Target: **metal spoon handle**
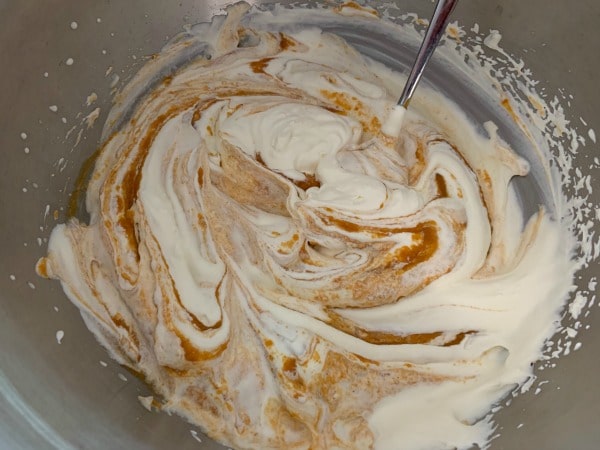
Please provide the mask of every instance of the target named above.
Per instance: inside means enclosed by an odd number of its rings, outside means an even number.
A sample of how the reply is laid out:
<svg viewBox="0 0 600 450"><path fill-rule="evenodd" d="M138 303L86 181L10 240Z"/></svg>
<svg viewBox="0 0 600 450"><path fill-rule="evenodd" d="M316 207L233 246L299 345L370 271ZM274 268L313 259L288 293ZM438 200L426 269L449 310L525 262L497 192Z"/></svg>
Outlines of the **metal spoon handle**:
<svg viewBox="0 0 600 450"><path fill-rule="evenodd" d="M406 84L398 102L399 107L407 108L410 101L424 70L424 69L438 44L441 37L444 33L450 15L458 0L438 0L432 17Z"/></svg>

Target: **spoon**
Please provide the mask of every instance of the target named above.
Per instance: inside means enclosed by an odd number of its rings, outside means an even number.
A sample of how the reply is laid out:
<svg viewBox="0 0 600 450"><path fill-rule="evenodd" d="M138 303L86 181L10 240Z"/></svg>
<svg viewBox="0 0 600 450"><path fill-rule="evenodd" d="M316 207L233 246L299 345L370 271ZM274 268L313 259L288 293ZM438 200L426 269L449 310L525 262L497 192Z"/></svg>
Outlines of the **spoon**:
<svg viewBox="0 0 600 450"><path fill-rule="evenodd" d="M437 46L446 28L450 15L454 8L458 0L438 0L432 17L429 24L424 38L402 93L397 104L392 110L388 118L382 127L383 133L391 137L398 137L402 126L403 119L409 104L426 66Z"/></svg>

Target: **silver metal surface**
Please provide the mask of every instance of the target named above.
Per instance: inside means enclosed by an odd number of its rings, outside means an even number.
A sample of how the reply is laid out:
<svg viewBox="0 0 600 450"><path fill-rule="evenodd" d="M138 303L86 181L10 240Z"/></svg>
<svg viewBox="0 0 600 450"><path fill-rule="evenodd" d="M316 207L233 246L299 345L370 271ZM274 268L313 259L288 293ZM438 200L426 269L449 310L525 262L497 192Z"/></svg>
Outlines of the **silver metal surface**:
<svg viewBox="0 0 600 450"><path fill-rule="evenodd" d="M145 385L111 360L86 329L76 309L68 301L57 283L39 279L34 272L35 261L46 252L44 242L53 226L64 219L64 207L81 164L99 143L100 126L110 107L111 82L119 75L118 87L143 63L144 56L154 53L185 24L205 21L230 1L202 0L0 0L0 247L0 449L211 449L222 448L203 437L200 445L189 431L194 428L177 417L146 412L135 397L150 394ZM593 129L600 130L600 91L597 86L600 63L597 57L600 40L600 1L588 0L568 3L558 0L472 0L460 2L453 16L468 28L477 22L481 30L498 29L503 33L502 46L518 58L523 58L547 93L556 93L560 87L573 96L566 119L578 124L581 115ZM600 386L595 380L600 374L600 315L595 307L583 322L592 326L577 336L583 346L543 373L549 382L538 396L528 392L498 413L500 437L493 442L491 450L512 449L584 450L597 448L600 441ZM80 143L74 147L79 127L66 138L67 131L97 106L102 110L97 126L84 132ZM441 86L458 97L468 92L468 86L453 85L433 68L424 74L424 81ZM432 2L422 0L397 1L406 10L428 18ZM599 148L577 154L576 163L586 174ZM88 108L84 101L94 91L99 101ZM407 68L415 55L406 53L401 63ZM60 346L55 339L57 329L66 333ZM369 46L368 36L348 36ZM598 198L598 171L595 167L594 187ZM489 114L473 105L472 114ZM598 264L587 270L600 276ZM57 104L57 113L48 108Z"/></svg>
<svg viewBox="0 0 600 450"><path fill-rule="evenodd" d="M438 0L436 4L435 9L420 47L398 102L398 105L406 109L421 78L426 66L438 45L439 42L444 33L452 12L458 0Z"/></svg>

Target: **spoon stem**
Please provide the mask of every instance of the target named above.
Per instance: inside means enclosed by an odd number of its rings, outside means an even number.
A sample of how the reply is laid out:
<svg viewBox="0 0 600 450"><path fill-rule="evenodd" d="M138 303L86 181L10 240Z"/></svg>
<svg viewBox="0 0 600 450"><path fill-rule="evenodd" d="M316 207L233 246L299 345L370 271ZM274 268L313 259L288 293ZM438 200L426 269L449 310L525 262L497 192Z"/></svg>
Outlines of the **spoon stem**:
<svg viewBox="0 0 600 450"><path fill-rule="evenodd" d="M427 64L445 31L450 15L454 8L458 0L438 0L436 6L420 48L402 93L398 102L398 105L406 109L408 106L419 81Z"/></svg>

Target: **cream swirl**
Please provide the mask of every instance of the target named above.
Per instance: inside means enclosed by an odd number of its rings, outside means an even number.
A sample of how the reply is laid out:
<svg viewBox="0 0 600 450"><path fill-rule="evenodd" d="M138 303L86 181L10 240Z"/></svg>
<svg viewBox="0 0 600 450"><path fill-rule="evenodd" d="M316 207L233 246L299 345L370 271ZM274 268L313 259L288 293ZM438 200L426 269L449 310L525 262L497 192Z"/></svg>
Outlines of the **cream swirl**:
<svg viewBox="0 0 600 450"><path fill-rule="evenodd" d="M513 176L527 174L527 163L513 153L488 127L491 138L482 138L450 103L431 91L420 102L420 113L408 113L399 142L384 136L380 126L394 106L389 71L366 59L339 38L311 28L287 33L242 27L239 21L246 8L239 5L198 35L208 36L210 58L197 58L164 80L141 100L129 122L111 135L102 148L86 195L91 224L83 225L74 220L53 230L48 258L40 262L40 271L61 280L69 297L80 307L89 327L120 362L141 373L165 400L165 406L188 417L217 439L240 448L386 448L395 431L379 417L391 404L427 411L410 393L428 386L442 398L431 414L442 428L454 430L445 442L463 446L462 436L487 410L478 402L463 404L471 389L480 389L486 406L522 378L523 370L509 322L524 323L548 294L542 288L530 305L519 305L519 292L530 292L530 260L540 256L539 234L545 237L547 258L559 247L552 223L541 213L522 234L519 207L508 185ZM534 273L535 280L550 275L559 267L550 264Z"/></svg>

